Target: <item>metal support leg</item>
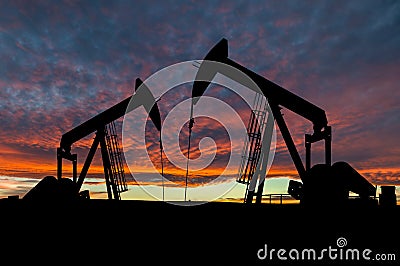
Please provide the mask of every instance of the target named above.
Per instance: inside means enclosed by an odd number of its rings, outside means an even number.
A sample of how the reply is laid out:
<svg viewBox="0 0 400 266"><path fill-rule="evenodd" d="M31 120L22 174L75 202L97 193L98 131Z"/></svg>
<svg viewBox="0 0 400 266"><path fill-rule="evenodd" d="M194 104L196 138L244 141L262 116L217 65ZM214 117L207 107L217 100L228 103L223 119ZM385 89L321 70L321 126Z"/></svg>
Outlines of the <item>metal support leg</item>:
<svg viewBox="0 0 400 266"><path fill-rule="evenodd" d="M332 139L331 132L331 128L330 126L326 128L327 133L326 131L325 142L325 150L326 164L330 166L332 162L331 153L331 137Z"/></svg>
<svg viewBox="0 0 400 266"><path fill-rule="evenodd" d="M57 178L59 181L62 177L62 152L61 148L57 148Z"/></svg>
<svg viewBox="0 0 400 266"><path fill-rule="evenodd" d="M291 156L297 171L298 172L301 179L303 180L305 175L305 169L299 154L288 129L282 114L281 113L278 106L270 103L270 106L274 116L276 122L280 130L287 147Z"/></svg>
<svg viewBox="0 0 400 266"><path fill-rule="evenodd" d="M77 187L78 191L79 191L83 183L89 169L89 167L94 157L94 156L99 144L99 138L96 134L96 136L94 140L87 156L85 162L83 166L77 182Z"/></svg>
<svg viewBox="0 0 400 266"><path fill-rule="evenodd" d="M253 200L253 197L255 193L254 191L248 191L247 196L245 200L246 205L247 204L251 204Z"/></svg>
<svg viewBox="0 0 400 266"><path fill-rule="evenodd" d="M306 140L305 144L306 152L306 171L310 170L311 166L311 143Z"/></svg>
<svg viewBox="0 0 400 266"><path fill-rule="evenodd" d="M256 204L261 204L262 200L262 197L264 185L264 179L259 185L257 191L256 200Z"/></svg>
<svg viewBox="0 0 400 266"><path fill-rule="evenodd" d="M73 166L73 182L76 183L77 179L77 154L73 154L72 162Z"/></svg>

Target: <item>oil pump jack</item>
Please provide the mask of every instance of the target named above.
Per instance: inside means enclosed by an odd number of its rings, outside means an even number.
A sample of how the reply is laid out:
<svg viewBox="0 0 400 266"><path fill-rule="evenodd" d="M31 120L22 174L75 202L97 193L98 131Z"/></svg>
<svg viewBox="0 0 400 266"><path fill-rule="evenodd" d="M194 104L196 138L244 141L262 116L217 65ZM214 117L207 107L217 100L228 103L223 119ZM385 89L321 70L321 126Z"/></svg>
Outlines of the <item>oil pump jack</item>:
<svg viewBox="0 0 400 266"><path fill-rule="evenodd" d="M288 193L303 204L308 205L314 205L320 203L336 205L349 203L349 191L359 194L360 202L370 203L372 196L375 196L376 188L346 162L341 161L331 164L331 130L324 110L278 85L236 62L228 57L228 41L223 37L208 53L200 64L192 90L192 98L198 98L203 94L217 73L237 81L234 71L229 71L228 66L242 72L256 84L269 104L274 120L278 127L293 161L295 167L302 182L291 180L288 187ZM288 109L313 123L313 134L305 134L306 164L304 166L280 109L287 108ZM311 166L311 144L322 140L325 141L325 163ZM258 192L253 189L247 193L246 203L253 203L253 195L257 195L256 202L260 204L264 185L265 175L258 177ZM240 176L237 181L243 183L248 183L252 181L253 176L249 175L244 179ZM254 89L249 82L242 79L241 83L250 89ZM218 64L211 63L216 61Z"/></svg>
<svg viewBox="0 0 400 266"><path fill-rule="evenodd" d="M135 85L135 93L129 97L74 128L62 135L60 145L57 149L57 178L48 175L44 178L24 196L24 199L62 199L89 198L88 190L80 191L80 190L99 145L100 147L108 196L109 199L120 200L120 193L127 190L121 155L119 148L114 121L125 115L125 114L143 106L157 129L161 132L161 120L158 107L153 95L147 86L137 77ZM79 176L77 172L77 154L70 153L73 144L95 132L95 136ZM62 177L62 165L63 158L72 162L72 179Z"/></svg>

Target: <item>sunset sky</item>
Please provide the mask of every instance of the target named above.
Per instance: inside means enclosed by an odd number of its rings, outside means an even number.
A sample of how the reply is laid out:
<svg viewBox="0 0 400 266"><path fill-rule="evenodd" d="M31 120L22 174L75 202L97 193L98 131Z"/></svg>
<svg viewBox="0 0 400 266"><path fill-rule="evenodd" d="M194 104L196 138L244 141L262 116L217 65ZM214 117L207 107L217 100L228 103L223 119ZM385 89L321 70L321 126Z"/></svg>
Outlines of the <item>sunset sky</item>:
<svg viewBox="0 0 400 266"><path fill-rule="evenodd" d="M229 40L229 57L325 110L332 129L332 161L347 161L373 184L382 185L389 184L400 185L400 92L399 88L400 64L400 1L217 1L136 1L67 1L0 1L0 197L23 195L45 175L56 175L56 151L62 134L133 94L136 78L145 79L163 68L183 61L201 59L222 38ZM272 178L266 186L266 193L276 192L285 193L288 178L298 178L293 164L278 129L275 157L268 178ZM202 137L212 137L219 148L218 159L205 175L217 174L229 154L221 125L200 119L195 126L194 148ZM284 116L301 155L304 155L304 134L313 132L311 123L283 108ZM99 152L83 187L91 189L93 197L106 197ZM190 96L190 88L184 87L177 96L172 93L159 102L163 118L173 102ZM222 89L210 88L207 95L223 99L231 99L246 121L246 106ZM93 137L89 136L73 146L81 167ZM121 196L127 199L148 198L145 192L131 182L130 190ZM149 134L147 140L156 165L158 161L158 136ZM313 150L313 164L321 161L322 145L314 145ZM239 184L227 197L243 197L244 187ZM182 128L181 141L186 146L186 129Z"/></svg>

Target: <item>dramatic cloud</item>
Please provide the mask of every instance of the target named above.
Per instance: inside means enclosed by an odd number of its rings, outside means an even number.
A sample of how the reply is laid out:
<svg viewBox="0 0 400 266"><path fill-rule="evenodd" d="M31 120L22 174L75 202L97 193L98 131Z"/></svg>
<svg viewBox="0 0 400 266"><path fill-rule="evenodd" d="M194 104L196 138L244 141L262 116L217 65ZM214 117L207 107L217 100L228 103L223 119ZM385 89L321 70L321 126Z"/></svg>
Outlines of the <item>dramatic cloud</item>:
<svg viewBox="0 0 400 266"><path fill-rule="evenodd" d="M400 92L398 88L400 57L400 3L396 1L233 1L189 1L178 4L174 1L161 1L154 3L147 1L41 1L2 1L0 8L0 175L35 179L56 174L56 151L62 134L131 95L137 78L145 79L155 72L172 64L187 60L202 59L211 47L224 37L229 40L229 57L324 109L333 128L332 161L347 161L374 183L399 184L400 177L398 134L400 130ZM284 116L300 153L304 157L304 133L312 133L312 123L283 108ZM296 177L293 164L278 130L277 153L270 173L274 176L284 175ZM199 137L211 134L221 152L213 166L215 170L223 166L228 148L220 130L210 131L216 125L199 121L193 134ZM78 155L80 168L94 136L88 136L72 146ZM206 92L244 111L244 103L229 97L216 86ZM148 136L150 154L158 159L158 136ZM323 145L315 145L312 158L315 163L323 161ZM160 100L163 119L176 102ZM92 173L101 173L101 162L98 155L93 163ZM185 99L189 94L175 91L175 99ZM195 138L192 155L196 156L199 139ZM181 138L184 151L186 133L183 127ZM7 189L1 189L0 195L14 194ZM249 117L242 111L244 121ZM3 183L12 182L4 178ZM207 124L209 128L199 129Z"/></svg>

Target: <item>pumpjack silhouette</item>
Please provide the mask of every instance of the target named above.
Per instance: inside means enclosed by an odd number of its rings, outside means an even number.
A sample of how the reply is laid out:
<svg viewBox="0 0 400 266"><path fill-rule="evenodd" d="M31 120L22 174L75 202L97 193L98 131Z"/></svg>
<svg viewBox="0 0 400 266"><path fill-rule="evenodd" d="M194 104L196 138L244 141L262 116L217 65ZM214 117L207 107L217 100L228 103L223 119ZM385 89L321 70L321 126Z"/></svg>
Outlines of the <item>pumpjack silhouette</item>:
<svg viewBox="0 0 400 266"><path fill-rule="evenodd" d="M99 145L100 147L108 196L108 199L121 200L120 193L127 191L127 187L123 165L123 161L115 125L114 122L126 114L143 106L159 132L161 131L161 121L160 114L157 103L149 88L145 85L141 79L137 78L136 81L134 94L99 114L81 124L62 135L60 145L57 149L57 177L51 176L47 176L44 178L23 197L23 199L34 201L44 201L48 200L67 201L85 199L90 198L88 190L80 191ZM92 144L78 177L77 164L77 154L71 154L71 148L73 144L91 134L95 134ZM71 161L73 170L72 179L62 177L63 159Z"/></svg>
<svg viewBox="0 0 400 266"><path fill-rule="evenodd" d="M224 37L209 51L200 64L192 90L193 105L202 96L217 73L236 79L234 71L228 71L224 65L241 72L247 76L248 80L241 80L242 84L252 89L254 84L258 87L268 103L275 122L279 129L301 181L290 180L288 187L288 193L302 204L308 206L323 204L335 206L343 206L356 202L363 205L376 205L376 187L365 178L347 162L339 161L332 164L331 151L332 130L324 110L310 102L238 63L228 57L228 41ZM161 120L157 103L148 87L138 78L136 84L136 93L124 100L85 122L62 135L59 148L57 150L57 177L49 176L44 178L23 197L27 200L70 199L90 198L88 191L80 191L85 178L98 146L100 145L108 195L109 199L120 200L120 193L127 190L122 164L121 154L116 138L114 121L126 113L134 110L140 106L144 106L156 128L161 132ZM313 130L312 134L305 134L305 166L302 160L292 138L281 110L285 108L311 122ZM250 169L236 180L241 183L252 184L247 192L245 202L252 203L254 195L257 203L261 203L264 184L265 175L254 176L254 172ZM71 153L71 145L92 133L96 134L79 176L77 170L77 155ZM325 162L311 166L311 145L319 141L325 141ZM396 205L393 187L382 187L382 205ZM73 175L72 180L62 177L62 159L71 160L73 167ZM349 192L358 193L357 199L350 199ZM256 160L266 160L257 156ZM254 185L258 182L257 191Z"/></svg>
<svg viewBox="0 0 400 266"><path fill-rule="evenodd" d="M359 194L357 201L362 204L375 204L376 187L367 180L347 162L339 161L332 164L331 159L331 147L332 131L324 110L319 107L258 74L238 63L228 57L228 40L223 37L208 53L200 65L193 87L192 97L201 97L217 73L224 75L233 79L237 79L236 72L231 70L230 67L242 72L250 78L251 82L241 79L240 83L251 88L254 81L268 102L275 121L281 133L301 181L290 180L288 188L288 193L304 205L345 205L350 203L349 192ZM295 145L281 111L284 107L313 123L313 134L305 134L306 161L305 167ZM246 203L252 203L254 195L257 195L256 204L261 202L265 176L255 177L245 172L237 181L249 184L253 178L259 178L257 193L253 187L247 194ZM311 144L320 141L325 141L325 163L311 166Z"/></svg>

